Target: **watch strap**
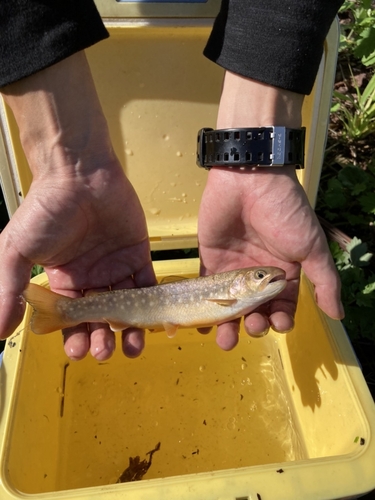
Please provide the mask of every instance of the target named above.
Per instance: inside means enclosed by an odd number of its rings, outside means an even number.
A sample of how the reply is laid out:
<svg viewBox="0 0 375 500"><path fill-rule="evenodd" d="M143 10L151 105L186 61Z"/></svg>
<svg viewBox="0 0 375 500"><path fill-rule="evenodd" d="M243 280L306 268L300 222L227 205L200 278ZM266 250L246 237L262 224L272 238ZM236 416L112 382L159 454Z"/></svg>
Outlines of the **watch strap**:
<svg viewBox="0 0 375 500"><path fill-rule="evenodd" d="M243 169L256 166L261 167L265 166L280 167L286 165L294 165L298 168L303 168L304 160L305 128L296 129L274 126L256 128L236 128L215 130L210 128L203 128L198 132L197 147L197 166L208 169L214 166L218 166L231 168L236 167Z"/></svg>

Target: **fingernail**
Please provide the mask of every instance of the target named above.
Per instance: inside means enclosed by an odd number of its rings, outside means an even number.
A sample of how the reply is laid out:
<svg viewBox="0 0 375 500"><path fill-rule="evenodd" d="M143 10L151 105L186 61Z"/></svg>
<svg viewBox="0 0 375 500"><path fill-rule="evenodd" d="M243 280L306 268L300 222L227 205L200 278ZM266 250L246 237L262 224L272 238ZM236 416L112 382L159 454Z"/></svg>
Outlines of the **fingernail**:
<svg viewBox="0 0 375 500"><path fill-rule="evenodd" d="M260 338L266 336L268 334L269 330L269 327L261 332L247 332L249 336L256 338Z"/></svg>

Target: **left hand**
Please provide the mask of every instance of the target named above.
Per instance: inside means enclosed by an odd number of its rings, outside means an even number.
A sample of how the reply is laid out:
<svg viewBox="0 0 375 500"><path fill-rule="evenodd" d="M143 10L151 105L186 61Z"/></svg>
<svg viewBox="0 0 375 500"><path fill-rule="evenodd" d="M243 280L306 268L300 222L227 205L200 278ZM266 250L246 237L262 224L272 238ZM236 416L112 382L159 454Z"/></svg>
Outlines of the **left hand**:
<svg viewBox="0 0 375 500"><path fill-rule="evenodd" d="M198 235L202 275L251 266L276 266L285 270L288 283L286 289L273 300L261 306L245 318L245 329L250 335L258 336L266 333L271 325L278 332L287 332L293 328L298 295L301 267L314 285L317 303L331 318L342 318L344 313L340 298L340 281L322 229L296 176L294 166L278 167L260 167L245 171L213 167L209 173L206 187L202 199L198 220ZM218 129L237 127L258 127L276 125L294 128L301 128L301 113L304 96L226 71L220 103L217 124ZM239 321L222 324L217 328L217 342L225 351L233 348L238 341Z"/></svg>
<svg viewBox="0 0 375 500"><path fill-rule="evenodd" d="M316 301L320 308L333 318L343 318L343 311L340 299L340 281L322 229L294 172L294 166L280 168L259 168L253 171L247 172L215 168L211 169L201 203L198 221L198 234L201 263L201 274L205 275L250 266L276 266L285 269L288 283L286 289L273 300L261 306L245 318L245 329L250 335L258 336L266 333L270 327L279 332L287 332L293 328L298 295L301 266L315 287ZM233 349L238 340L239 320L220 325L217 330L217 344L225 350Z"/></svg>

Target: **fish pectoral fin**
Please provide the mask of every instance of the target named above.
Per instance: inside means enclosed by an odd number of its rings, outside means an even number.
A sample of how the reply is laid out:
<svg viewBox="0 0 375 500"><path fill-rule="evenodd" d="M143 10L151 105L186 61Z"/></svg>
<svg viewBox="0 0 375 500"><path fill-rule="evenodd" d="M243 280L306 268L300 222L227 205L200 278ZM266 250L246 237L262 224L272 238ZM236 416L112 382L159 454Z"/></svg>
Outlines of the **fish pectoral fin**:
<svg viewBox="0 0 375 500"><path fill-rule="evenodd" d="M207 298L203 299L206 300L217 303L219 305L226 306L230 306L237 302L237 299L233 299L215 298Z"/></svg>
<svg viewBox="0 0 375 500"><path fill-rule="evenodd" d="M128 324L114 321L103 318L103 321L107 322L110 328L113 332L121 331L129 327L130 325Z"/></svg>
<svg viewBox="0 0 375 500"><path fill-rule="evenodd" d="M163 323L163 327L169 338L173 338L176 335L178 328L179 325L177 325L169 323Z"/></svg>
<svg viewBox="0 0 375 500"><path fill-rule="evenodd" d="M175 282L187 280L188 278L180 276L171 275L165 277L160 280L160 284L163 284Z"/></svg>

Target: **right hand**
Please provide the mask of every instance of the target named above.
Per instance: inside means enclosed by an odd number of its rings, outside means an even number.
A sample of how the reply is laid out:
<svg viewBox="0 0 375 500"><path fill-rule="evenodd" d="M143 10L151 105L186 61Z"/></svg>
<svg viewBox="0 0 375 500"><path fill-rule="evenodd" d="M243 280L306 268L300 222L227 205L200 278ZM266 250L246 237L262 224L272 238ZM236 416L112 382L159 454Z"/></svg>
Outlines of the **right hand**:
<svg viewBox="0 0 375 500"><path fill-rule="evenodd" d="M29 280L30 270L34 263L44 266L50 281L51 290L73 297L79 297L83 291L153 285L156 281L152 266L145 218L136 193L124 174L112 147L107 126L84 53L80 52L50 67L1 89L5 99L13 112L19 128L22 145L33 176L31 187L24 201L0 236L0 337L4 338L10 335L20 322L24 312L24 302L21 295ZM115 347L115 337L106 324L76 326L64 332L65 352L73 359L81 359L89 352L99 360L108 359ZM127 329L123 335L123 350L127 356L136 356L142 351L145 336L139 330Z"/></svg>
<svg viewBox="0 0 375 500"><path fill-rule="evenodd" d="M119 165L115 163L82 178L74 179L60 175L56 178L50 175L33 181L29 193L0 236L0 338L8 337L19 324L24 312L24 304L21 295L28 282L32 265L36 262L45 268L52 290L71 297L80 297L83 291L94 290L103 290L152 285L156 282L152 266L145 219L138 198ZM110 357L115 347L115 336L106 324L82 324L64 332L65 352L71 359L82 359L89 350L96 359L103 360ZM144 333L135 329L127 329L123 335L123 352L132 358L140 353L144 344Z"/></svg>

